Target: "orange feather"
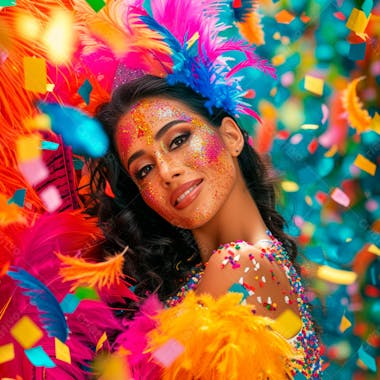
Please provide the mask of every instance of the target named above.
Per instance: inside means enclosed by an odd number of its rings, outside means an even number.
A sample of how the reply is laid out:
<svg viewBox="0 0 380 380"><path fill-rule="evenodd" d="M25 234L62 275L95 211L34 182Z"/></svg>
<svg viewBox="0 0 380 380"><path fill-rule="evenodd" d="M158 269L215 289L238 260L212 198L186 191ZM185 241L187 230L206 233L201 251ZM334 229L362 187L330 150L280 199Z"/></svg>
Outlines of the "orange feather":
<svg viewBox="0 0 380 380"><path fill-rule="evenodd" d="M71 291L80 286L96 287L100 289L106 287L108 288L115 284L119 284L121 278L125 276L123 273L124 255L128 248L127 246L122 253L108 258L104 261L100 262L90 262L83 259L67 256L57 253L57 256L61 262L60 274L65 282L68 281L75 281L71 288Z"/></svg>
<svg viewBox="0 0 380 380"><path fill-rule="evenodd" d="M356 87L359 82L365 78L363 77L359 77L352 81L348 86L344 92L342 97L344 107L348 115L348 119L352 127L356 129L359 134L365 131L370 128L371 122L371 118L367 110L363 109L363 105L357 95L356 91Z"/></svg>
<svg viewBox="0 0 380 380"><path fill-rule="evenodd" d="M261 20L260 15L254 10L247 16L245 21L237 23L239 29L242 36L246 38L251 44L260 45L264 44L264 33L263 28L260 22Z"/></svg>

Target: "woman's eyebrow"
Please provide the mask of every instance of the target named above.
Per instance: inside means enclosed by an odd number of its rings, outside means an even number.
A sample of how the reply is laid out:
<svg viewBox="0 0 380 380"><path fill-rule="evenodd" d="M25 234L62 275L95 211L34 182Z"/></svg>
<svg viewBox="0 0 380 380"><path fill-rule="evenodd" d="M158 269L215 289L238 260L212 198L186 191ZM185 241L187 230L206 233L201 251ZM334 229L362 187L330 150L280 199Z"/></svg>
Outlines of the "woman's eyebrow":
<svg viewBox="0 0 380 380"><path fill-rule="evenodd" d="M156 141L162 137L170 128L180 123L183 123L189 121L187 120L173 120L166 124L155 134L154 139ZM131 155L127 162L127 168L129 171L129 168L133 161L145 154L145 150L139 150Z"/></svg>

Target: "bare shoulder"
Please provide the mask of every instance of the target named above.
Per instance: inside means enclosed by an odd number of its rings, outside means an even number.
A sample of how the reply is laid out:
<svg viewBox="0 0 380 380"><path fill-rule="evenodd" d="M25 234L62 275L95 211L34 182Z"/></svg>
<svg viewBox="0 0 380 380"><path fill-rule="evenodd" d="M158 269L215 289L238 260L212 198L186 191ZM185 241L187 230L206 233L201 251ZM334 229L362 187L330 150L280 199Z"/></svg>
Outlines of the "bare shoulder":
<svg viewBox="0 0 380 380"><path fill-rule="evenodd" d="M218 297L230 291L239 291L243 293L246 302L255 305L258 314L275 317L286 308L291 308L293 311L298 312L297 304L294 294L284 266L280 265L275 256L275 251L273 251L266 245L250 245L246 243L234 243L236 244L226 246L219 249L211 256L202 279L197 290L198 293L208 293L216 297Z"/></svg>

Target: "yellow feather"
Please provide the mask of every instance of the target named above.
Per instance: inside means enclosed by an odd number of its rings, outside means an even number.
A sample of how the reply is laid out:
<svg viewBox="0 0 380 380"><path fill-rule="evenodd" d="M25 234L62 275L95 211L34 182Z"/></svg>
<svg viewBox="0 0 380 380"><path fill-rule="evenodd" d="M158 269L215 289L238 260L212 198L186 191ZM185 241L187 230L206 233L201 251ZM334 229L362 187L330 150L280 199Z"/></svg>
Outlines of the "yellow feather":
<svg viewBox="0 0 380 380"><path fill-rule="evenodd" d="M370 128L371 122L371 118L367 110L363 109L363 105L360 100L357 96L356 91L356 87L359 82L366 77L359 77L354 80L349 84L344 92L342 97L343 105L348 115L348 120L352 127L356 129L358 133L365 131Z"/></svg>
<svg viewBox="0 0 380 380"><path fill-rule="evenodd" d="M60 274L64 281L75 281L71 288L71 291L80 286L96 287L100 289L104 287L109 287L114 284L118 284L125 275L123 273L124 255L128 248L127 246L120 254L110 257L104 261L96 263L87 261L81 258L77 258L56 253L61 262Z"/></svg>
<svg viewBox="0 0 380 380"><path fill-rule="evenodd" d="M185 298L183 302L175 307L164 310L157 315L158 327L150 332L147 352L151 352L154 358L154 352L170 340L174 340L178 342L184 347L184 351L177 357L171 365L163 370L163 379L202 379L206 380L227 379L235 380L242 379L258 379L283 380L292 378L291 370L298 366L292 359L296 360L300 358L300 353L283 337L271 328L273 321L265 317L254 316L249 305L240 305L241 295L237 293L229 293L216 300L208 295L197 296L191 291Z"/></svg>

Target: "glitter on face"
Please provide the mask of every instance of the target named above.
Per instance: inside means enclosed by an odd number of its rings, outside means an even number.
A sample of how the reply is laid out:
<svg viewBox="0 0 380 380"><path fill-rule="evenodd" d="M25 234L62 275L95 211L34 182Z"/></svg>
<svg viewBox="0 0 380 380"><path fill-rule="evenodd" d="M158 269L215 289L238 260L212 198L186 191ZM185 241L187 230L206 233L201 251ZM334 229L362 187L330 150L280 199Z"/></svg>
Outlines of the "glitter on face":
<svg viewBox="0 0 380 380"><path fill-rule="evenodd" d="M231 156L226 148L217 128L208 125L201 117L190 110L180 102L158 98L150 98L139 102L122 118L116 131L115 140L121 160L126 168L129 157L137 151L145 151L142 155L132 163L128 171L139 188L142 196L147 205L172 224L183 228L192 229L201 226L213 217L225 203L236 177L236 171ZM183 209L176 209L170 202L170 196L175 189L187 182L202 179L201 190L200 194L190 206ZM173 121L184 121L172 126L156 141L153 137L162 127ZM148 173L141 179L136 177L136 173L145 167L149 167ZM172 142L184 135L187 136L183 143Z"/></svg>

